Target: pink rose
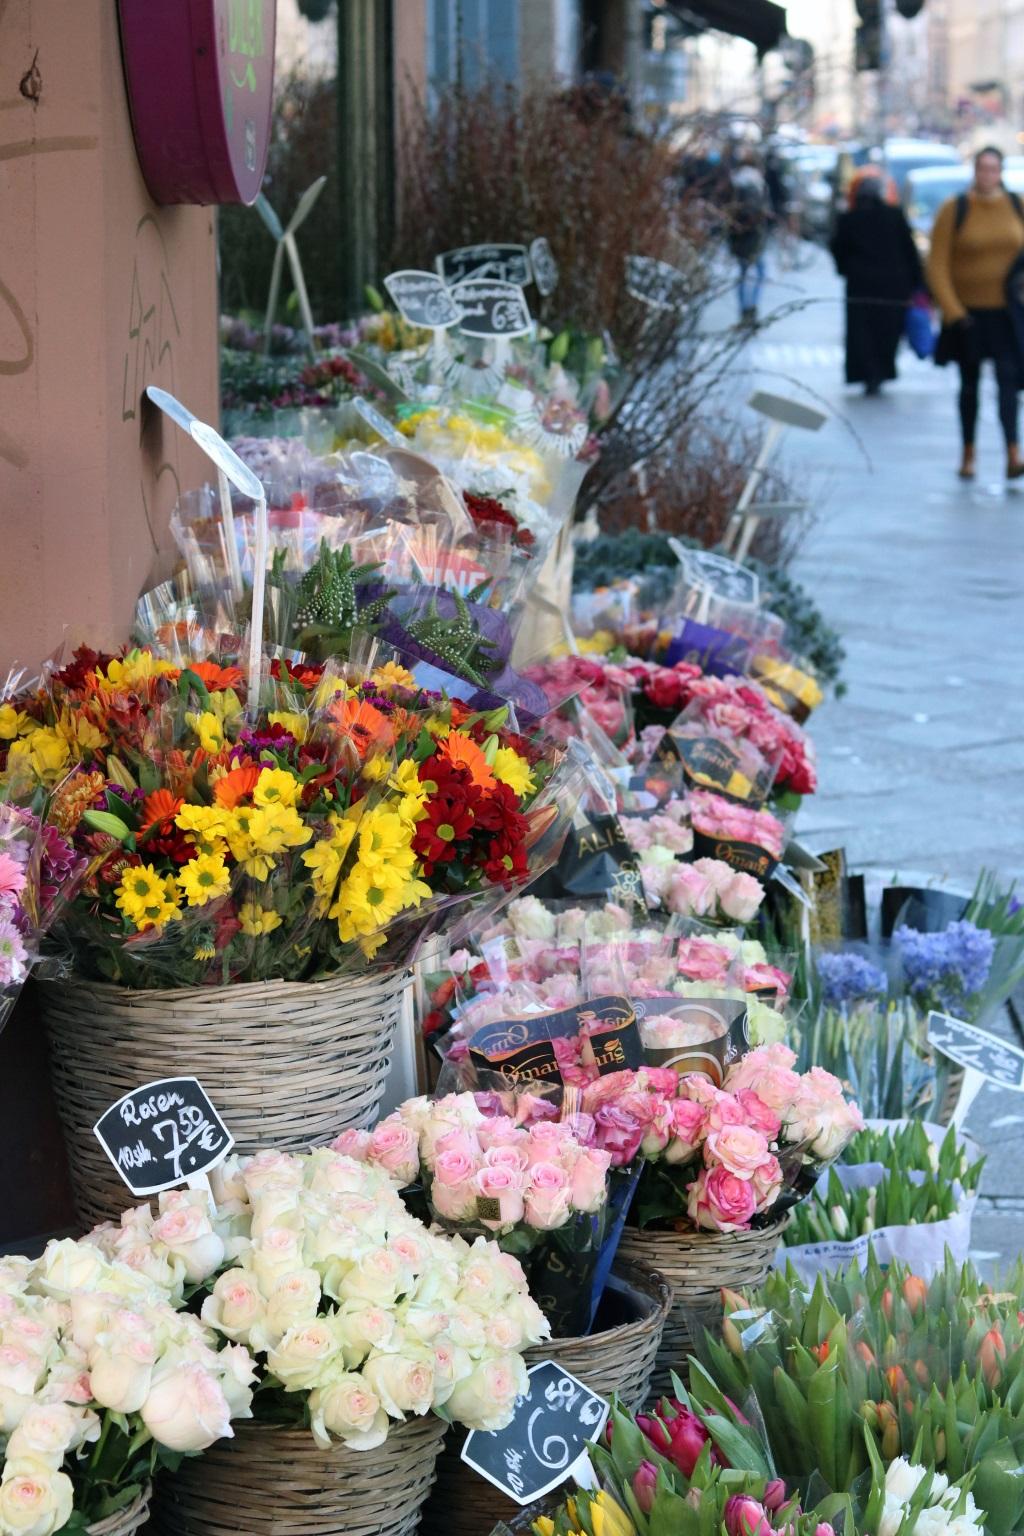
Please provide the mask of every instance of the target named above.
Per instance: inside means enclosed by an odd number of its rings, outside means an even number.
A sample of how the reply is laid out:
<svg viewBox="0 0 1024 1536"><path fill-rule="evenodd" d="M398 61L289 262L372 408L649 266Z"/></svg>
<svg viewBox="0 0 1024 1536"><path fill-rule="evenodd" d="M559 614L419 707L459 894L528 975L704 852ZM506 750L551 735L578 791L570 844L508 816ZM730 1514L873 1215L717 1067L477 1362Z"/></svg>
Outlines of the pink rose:
<svg viewBox="0 0 1024 1536"><path fill-rule="evenodd" d="M757 1201L757 1209L759 1214L767 1210L776 1203L782 1190L783 1178L781 1166L777 1158L772 1155L754 1172L752 1183Z"/></svg>
<svg viewBox="0 0 1024 1536"><path fill-rule="evenodd" d="M634 1090L638 1085L632 1071L622 1071L607 1074L598 1078L587 1086L583 1096L583 1110L590 1115L595 1115L604 1105L618 1101L623 1095Z"/></svg>
<svg viewBox="0 0 1024 1536"><path fill-rule="evenodd" d="M521 1127L517 1125L513 1119L504 1115L497 1115L485 1119L478 1127L476 1133L479 1146L485 1151L498 1146L512 1146L519 1147L526 1139Z"/></svg>
<svg viewBox="0 0 1024 1536"><path fill-rule="evenodd" d="M643 1091L651 1091L672 1098L676 1095L679 1085L679 1075L670 1067L644 1066L636 1075L636 1088Z"/></svg>
<svg viewBox="0 0 1024 1536"><path fill-rule="evenodd" d="M713 1231L733 1232L747 1229L757 1207L756 1196L751 1180L738 1178L721 1165L711 1170L703 1169L689 1189L687 1213L696 1226Z"/></svg>
<svg viewBox="0 0 1024 1536"><path fill-rule="evenodd" d="M741 1104L748 1123L771 1141L775 1141L781 1131L781 1121L779 1115L766 1104L753 1089L739 1089L736 1096Z"/></svg>
<svg viewBox="0 0 1024 1536"><path fill-rule="evenodd" d="M557 1160L565 1144L574 1140L571 1127L560 1121L539 1122L529 1128L528 1139L524 1145L528 1168L540 1163Z"/></svg>
<svg viewBox="0 0 1024 1536"><path fill-rule="evenodd" d="M680 941L677 953L677 961L679 972L691 980L716 982L724 981L729 969L730 956L723 946L710 939L694 939Z"/></svg>
<svg viewBox="0 0 1024 1536"><path fill-rule="evenodd" d="M382 1121L373 1131L370 1139L369 1160L383 1169L404 1186L413 1183L419 1177L420 1166L418 1137L414 1131L396 1119L392 1118Z"/></svg>
<svg viewBox="0 0 1024 1536"><path fill-rule="evenodd" d="M754 876L741 872L735 872L728 883L718 893L719 902L723 913L736 923L743 924L752 921L759 909L764 897L764 887Z"/></svg>
<svg viewBox="0 0 1024 1536"><path fill-rule="evenodd" d="M692 865L679 865L672 870L665 898L670 910L678 915L701 917L711 912L714 906L714 892L705 876Z"/></svg>
<svg viewBox="0 0 1024 1536"><path fill-rule="evenodd" d="M736 1097L729 1093L715 1089L715 1096L708 1109L708 1133L720 1131L727 1127L739 1128L746 1125L746 1118L742 1105Z"/></svg>
<svg viewBox="0 0 1024 1536"><path fill-rule="evenodd" d="M571 1213L571 1187L569 1176L559 1167L553 1163L538 1162L531 1167L525 1202L525 1218L528 1224L539 1230L553 1230L565 1225Z"/></svg>
<svg viewBox="0 0 1024 1536"><path fill-rule="evenodd" d="M439 1156L434 1168L430 1196L431 1205L440 1217L454 1221L465 1221L476 1212L476 1192L472 1181L476 1170L476 1161L459 1151L453 1151Z"/></svg>
<svg viewBox="0 0 1024 1536"><path fill-rule="evenodd" d="M504 1166L483 1166L475 1175L472 1182L479 1200L496 1201L499 1208L497 1216L484 1215L478 1202L477 1214L482 1224L495 1232L515 1225L524 1218L524 1176L521 1170Z"/></svg>
<svg viewBox="0 0 1024 1536"><path fill-rule="evenodd" d="M502 1167L522 1172L527 1168L527 1158L525 1153L520 1147L512 1145L496 1145L490 1147L484 1154L484 1165L488 1167Z"/></svg>
<svg viewBox="0 0 1024 1536"><path fill-rule="evenodd" d="M453 1129L447 1132L436 1141L434 1148L434 1166L441 1157L449 1153L469 1159L475 1165L479 1163L481 1155L479 1142L475 1135L461 1128Z"/></svg>
<svg viewBox="0 0 1024 1536"><path fill-rule="evenodd" d="M672 1138L666 1150L665 1160L671 1164L690 1162L705 1138L707 1120L707 1113L703 1106L691 1100L682 1098L676 1100L672 1106Z"/></svg>
<svg viewBox="0 0 1024 1536"><path fill-rule="evenodd" d="M339 1134L330 1144L331 1150L352 1158L360 1162L366 1162L369 1151L372 1133L363 1129L350 1128Z"/></svg>
<svg viewBox="0 0 1024 1536"><path fill-rule="evenodd" d="M635 1118L613 1105L604 1105L595 1114L595 1132L598 1146L610 1152L614 1166L622 1166L631 1162L638 1152L643 1136L643 1127Z"/></svg>
<svg viewBox="0 0 1024 1536"><path fill-rule="evenodd" d="M740 1178L749 1179L770 1155L768 1142L762 1133L746 1125L738 1124L710 1130L705 1143L704 1154L709 1167L715 1161Z"/></svg>
<svg viewBox="0 0 1024 1536"><path fill-rule="evenodd" d="M640 1150L646 1158L653 1158L659 1155L667 1146L672 1134L672 1104L662 1096L650 1093L633 1093L620 1100L619 1107L623 1112L634 1117L641 1126L643 1132Z"/></svg>
<svg viewBox="0 0 1024 1536"><path fill-rule="evenodd" d="M597 1211L605 1204L607 1197L607 1175L612 1160L610 1152L594 1148L585 1148L581 1152L571 1171L571 1198L573 1207L577 1210L589 1214Z"/></svg>

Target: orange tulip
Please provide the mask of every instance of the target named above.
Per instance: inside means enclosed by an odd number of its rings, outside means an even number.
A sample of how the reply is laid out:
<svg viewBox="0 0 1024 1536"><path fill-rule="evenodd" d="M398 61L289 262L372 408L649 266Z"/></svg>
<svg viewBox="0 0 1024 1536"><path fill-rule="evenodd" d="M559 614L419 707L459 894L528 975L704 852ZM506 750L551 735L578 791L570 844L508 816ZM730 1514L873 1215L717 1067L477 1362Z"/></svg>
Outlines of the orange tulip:
<svg viewBox="0 0 1024 1536"><path fill-rule="evenodd" d="M990 1388L997 1384L1002 1374L1001 1361L1006 1357L1006 1344L998 1329L994 1326L986 1333L981 1342L978 1358L985 1379Z"/></svg>
<svg viewBox="0 0 1024 1536"><path fill-rule="evenodd" d="M855 1345L855 1352L864 1363L869 1366L874 1366L878 1364L875 1355L865 1341L858 1341Z"/></svg>
<svg viewBox="0 0 1024 1536"><path fill-rule="evenodd" d="M905 1280L903 1286L903 1295L911 1313L915 1315L926 1306L928 1297L928 1287L926 1283L920 1276L910 1275Z"/></svg>

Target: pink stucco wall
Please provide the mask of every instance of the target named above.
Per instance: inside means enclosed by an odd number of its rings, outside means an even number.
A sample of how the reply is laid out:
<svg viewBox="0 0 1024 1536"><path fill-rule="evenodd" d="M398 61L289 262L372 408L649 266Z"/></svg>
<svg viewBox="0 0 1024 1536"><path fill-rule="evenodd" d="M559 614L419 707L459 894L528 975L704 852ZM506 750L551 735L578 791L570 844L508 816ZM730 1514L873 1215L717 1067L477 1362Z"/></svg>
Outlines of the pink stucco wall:
<svg viewBox="0 0 1024 1536"><path fill-rule="evenodd" d="M197 208L158 209L148 197L136 162L122 70L115 0L0 0L0 526L0 679L15 660L32 667L59 644L87 639L109 644L124 640L137 593L167 569L168 515L180 487L189 488L203 479L202 460L179 432L142 414L140 391L151 381L171 389L207 420L217 420L216 281L213 210Z"/></svg>

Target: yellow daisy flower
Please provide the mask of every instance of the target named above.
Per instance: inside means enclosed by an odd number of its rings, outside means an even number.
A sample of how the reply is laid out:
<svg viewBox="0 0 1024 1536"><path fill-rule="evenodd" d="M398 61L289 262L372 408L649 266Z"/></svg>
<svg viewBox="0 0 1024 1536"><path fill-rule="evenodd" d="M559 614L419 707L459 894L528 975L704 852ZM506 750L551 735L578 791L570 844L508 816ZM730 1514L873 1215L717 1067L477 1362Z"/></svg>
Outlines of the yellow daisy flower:
<svg viewBox="0 0 1024 1536"><path fill-rule="evenodd" d="M256 805L264 807L276 804L286 807L295 807L301 792L301 785L294 775L283 769L273 769L268 767L262 770L253 792L253 798Z"/></svg>
<svg viewBox="0 0 1024 1536"><path fill-rule="evenodd" d="M178 873L177 882L190 906L199 907L227 893L230 888L230 876L223 859L215 856L201 854L186 863Z"/></svg>
<svg viewBox="0 0 1024 1536"><path fill-rule="evenodd" d="M177 674L179 669L172 663L158 658L148 651L135 649L122 658L110 660L105 673L100 669L95 670L95 678L99 684L118 689L129 689L140 683L160 676Z"/></svg>
<svg viewBox="0 0 1024 1536"><path fill-rule="evenodd" d="M266 908L255 902L245 902L241 906L238 913L241 931L251 937L261 937L267 935L282 925L281 915L271 908Z"/></svg>
<svg viewBox="0 0 1024 1536"><path fill-rule="evenodd" d="M208 710L200 713L187 712L185 717L187 723L194 731L203 750L212 754L219 752L225 744L223 723L214 712Z"/></svg>
<svg viewBox="0 0 1024 1536"><path fill-rule="evenodd" d="M535 785L528 762L511 748L499 747L495 753L491 766L494 777L511 788L517 796L522 796L532 791Z"/></svg>
<svg viewBox="0 0 1024 1536"><path fill-rule="evenodd" d="M153 865L141 865L125 871L117 890L116 905L139 931L161 926L180 915L173 880L162 878Z"/></svg>
<svg viewBox="0 0 1024 1536"><path fill-rule="evenodd" d="M415 680L412 672L393 661L388 661L374 671L371 675L371 679L376 686L383 689L389 687L415 687Z"/></svg>

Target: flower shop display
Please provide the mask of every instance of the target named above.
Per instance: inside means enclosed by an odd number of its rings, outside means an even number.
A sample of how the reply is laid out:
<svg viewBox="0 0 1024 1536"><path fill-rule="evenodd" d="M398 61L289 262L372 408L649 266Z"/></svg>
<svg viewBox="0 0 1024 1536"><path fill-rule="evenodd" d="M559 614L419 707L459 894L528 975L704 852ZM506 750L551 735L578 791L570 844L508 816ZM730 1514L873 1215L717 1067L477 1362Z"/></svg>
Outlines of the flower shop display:
<svg viewBox="0 0 1024 1536"><path fill-rule="evenodd" d="M1019 1380L1024 1362L1024 1281L1019 1264L994 1287L983 1284L969 1264L961 1270L949 1259L929 1283L897 1260L884 1270L871 1254L865 1267L816 1278L812 1288L793 1272L774 1274L760 1290L725 1297L722 1338L705 1335L700 1350L709 1375L692 1368L689 1393L696 1403L712 1402L735 1422L735 1405L743 1403L747 1418L756 1403L779 1475L796 1487L817 1476L834 1492L851 1489L876 1460L886 1468L903 1456L955 1483L972 1474L971 1491L991 1536L1005 1536L1019 1528L1024 1509L1019 1470L1024 1433Z"/></svg>
<svg viewBox="0 0 1024 1536"><path fill-rule="evenodd" d="M304 1156L269 1150L249 1159L230 1158L211 1175L216 1204L211 1212L204 1191L161 1194L157 1211L143 1205L94 1230L87 1242L144 1275L160 1276L171 1294L187 1290L207 1329L253 1354L255 1422L225 1456L161 1482L157 1489L157 1529L201 1535L224 1530L229 1506L238 1530L271 1530L275 1521L308 1519L325 1533L370 1530L388 1508L396 1530L413 1530L447 1422L488 1430L506 1424L526 1380L522 1350L547 1338L548 1323L528 1292L519 1262L481 1237L472 1244L430 1232L406 1208L390 1174L324 1147ZM276 1451L293 1471L272 1488L263 1469ZM387 1443L392 1456L375 1455Z"/></svg>
<svg viewBox="0 0 1024 1536"><path fill-rule="evenodd" d="M38 1260L10 1257L0 1260L0 1375L4 1443L0 1476L0 1531L5 1536L77 1531L130 1536L146 1522L153 1475L233 1436L232 1421L250 1417L254 1363L245 1346L233 1341L222 1347L213 1330L193 1315L175 1309L158 1275L105 1256L89 1243L53 1239Z"/></svg>
<svg viewBox="0 0 1024 1536"><path fill-rule="evenodd" d="M250 701L237 665L195 661L179 667L141 649L116 659L82 651L42 689L20 700L22 732L6 749L6 778L59 783L47 815L91 871L55 925L56 938L72 952L73 976L45 987L44 1008L52 1040L54 1078L81 1214L92 1219L120 1211L124 1199L89 1131L110 1101L142 1083L183 1070L198 1073L226 1117L241 1151L276 1142L298 1146L372 1119L383 1085L405 983L403 965L419 936L457 906L528 879L543 859L573 794L564 784L560 811L555 758L506 729L504 712L481 715L415 687L406 672L386 665L353 685L331 670L273 662L260 708Z"/></svg>

